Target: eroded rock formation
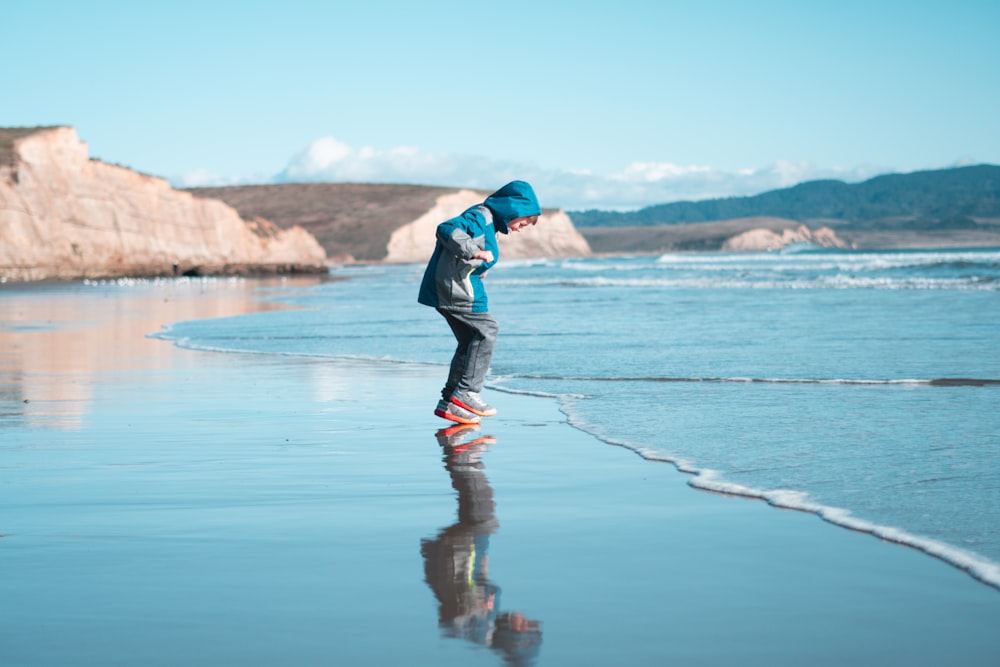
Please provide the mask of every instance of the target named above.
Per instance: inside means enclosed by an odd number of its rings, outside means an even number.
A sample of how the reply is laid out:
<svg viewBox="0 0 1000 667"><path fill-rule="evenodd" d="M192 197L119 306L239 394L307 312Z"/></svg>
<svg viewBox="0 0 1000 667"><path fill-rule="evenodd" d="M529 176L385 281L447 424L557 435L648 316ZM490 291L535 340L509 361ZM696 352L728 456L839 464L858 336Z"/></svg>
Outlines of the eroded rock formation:
<svg viewBox="0 0 1000 667"><path fill-rule="evenodd" d="M87 147L68 126L8 134L9 144L0 166L0 280L29 280L156 275L315 272L325 271L326 253L312 236L300 228L283 230L263 219L244 221L234 209L220 201L195 197L190 193L172 189L165 180L87 158Z"/></svg>
<svg viewBox="0 0 1000 667"><path fill-rule="evenodd" d="M794 244L806 244L823 248L851 248L849 244L838 237L833 230L827 227L821 227L815 230L810 230L806 225L801 225L795 229L784 229L780 233L768 229L760 228L747 231L730 238L723 243L722 250L728 252L755 252L779 250Z"/></svg>
<svg viewBox="0 0 1000 667"><path fill-rule="evenodd" d="M520 258L584 256L591 255L588 243L576 229L564 211L544 211L537 224L520 232L505 235L497 234L501 255L504 259ZM436 228L439 223L459 214L467 208L483 201L483 193L469 190L460 191L440 196L433 207L417 219L395 230L390 237L387 246L387 254L384 261L401 263L426 261L433 252Z"/></svg>

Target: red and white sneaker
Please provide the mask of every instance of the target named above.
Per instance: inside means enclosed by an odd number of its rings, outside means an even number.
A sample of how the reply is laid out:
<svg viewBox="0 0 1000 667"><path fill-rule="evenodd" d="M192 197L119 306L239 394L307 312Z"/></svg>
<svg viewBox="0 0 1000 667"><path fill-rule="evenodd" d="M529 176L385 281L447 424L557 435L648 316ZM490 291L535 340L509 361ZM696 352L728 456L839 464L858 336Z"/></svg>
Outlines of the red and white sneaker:
<svg viewBox="0 0 1000 667"><path fill-rule="evenodd" d="M485 402L477 392L461 392L453 395L449 400L452 404L472 413L484 417L493 416L497 414L497 410Z"/></svg>
<svg viewBox="0 0 1000 667"><path fill-rule="evenodd" d="M452 402L446 401L442 399L434 410L434 414L439 417L462 424L478 424L481 420L479 416L464 408Z"/></svg>

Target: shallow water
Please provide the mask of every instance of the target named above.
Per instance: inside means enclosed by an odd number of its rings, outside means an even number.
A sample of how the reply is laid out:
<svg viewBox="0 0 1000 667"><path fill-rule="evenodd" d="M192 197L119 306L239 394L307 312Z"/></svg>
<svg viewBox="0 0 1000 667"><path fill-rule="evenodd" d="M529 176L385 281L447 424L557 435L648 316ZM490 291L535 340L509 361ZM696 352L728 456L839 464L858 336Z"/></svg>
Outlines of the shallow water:
<svg viewBox="0 0 1000 667"><path fill-rule="evenodd" d="M764 498L776 505L818 513L834 523L913 546L960 567L987 584L1000 588L1000 291L1000 250L929 252L815 252L751 255L686 255L502 262L488 276L491 307L502 327L489 385L495 389L558 396L572 424L614 444L630 447L653 464L668 462L693 475L691 484L708 490ZM345 279L290 294L285 289L272 295L303 308L175 324L164 336L194 348L290 355L357 357L393 363L446 364L453 347L449 332L436 313L414 303L422 266L345 267L334 272Z"/></svg>
<svg viewBox="0 0 1000 667"><path fill-rule="evenodd" d="M854 395L992 396L989 385L799 383L702 378L692 367L642 376L611 373L592 381L564 371L601 366L589 358L613 343L642 350L643 344L601 318L579 322L566 301L601 297L578 289L526 291L503 283L580 270L576 262L554 262L493 272L495 304L504 329L493 382L511 389L487 392L502 414L468 437L488 436L483 447L442 448L440 422L430 411L452 346L438 315L413 303L419 267L356 267L342 272L353 280L316 286L240 281L132 281L0 289L0 501L4 509L0 526L0 638L6 666L70 665L586 664L829 665L898 663L996 665L1000 611L996 590L920 553L825 524L809 513L773 511L763 504L689 490L685 481L734 486L741 472L682 475L656 457L683 450L730 461L749 452L779 463L798 447L809 450L784 477L795 481L818 460L843 453L833 437L814 445L796 433L817 433L816 415L785 404L810 392L819 400L853 387ZM650 456L648 461L567 426L554 402L531 395L554 392L575 423ZM181 319L164 338L188 332L181 345L258 353L240 354L180 350L144 334ZM842 441L860 450L872 444L847 429ZM788 491L770 494L772 500L810 501ZM845 481L830 476L826 487L843 490ZM882 418L871 400L858 403Z"/></svg>

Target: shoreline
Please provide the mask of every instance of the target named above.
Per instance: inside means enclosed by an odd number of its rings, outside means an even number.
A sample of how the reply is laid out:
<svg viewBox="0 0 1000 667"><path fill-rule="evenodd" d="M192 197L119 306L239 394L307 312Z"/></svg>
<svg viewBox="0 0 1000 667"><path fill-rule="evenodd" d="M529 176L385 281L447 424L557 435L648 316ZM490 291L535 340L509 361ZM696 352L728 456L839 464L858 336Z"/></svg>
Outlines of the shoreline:
<svg viewBox="0 0 1000 667"><path fill-rule="evenodd" d="M158 269L148 272L47 277L39 279L17 278L13 274L0 276L0 287L47 286L61 286L78 284L141 281L223 280L238 279L263 283L276 280L333 280L342 279L330 274L331 269L342 267L412 264L417 262L391 262L375 260L356 260L340 262L332 259L322 266L288 266L197 267L182 274L175 274L166 269ZM947 242L928 243L928 239L936 238L934 232L862 232L844 238L856 243L855 238L880 237L886 234L903 237L891 244L872 244L866 241L853 248L828 248L816 246L806 252L852 253L907 252L985 252L1000 249L1000 232L976 235L968 240L957 239ZM664 226L627 228L588 228L625 236L637 230L639 235L633 242L614 250L595 250L590 255L538 257L533 260L572 260L577 259L660 255L665 254L698 255L748 255L781 253L783 249L765 250L728 251L713 247L688 247L683 243L678 246L671 242L649 251L644 243L644 236L649 235L657 237ZM20 275L31 275L33 268L16 268Z"/></svg>
<svg viewBox="0 0 1000 667"><path fill-rule="evenodd" d="M25 315L3 325L3 429L7 467L0 497L9 511L0 527L0 564L9 575L0 586L6 604L0 635L12 665L51 665L72 662L168 664L380 663L496 664L516 650L500 641L488 645L468 629L480 622L531 650L524 664L631 664L693 660L703 664L877 664L890 654L917 666L959 657L963 664L993 664L1000 653L1000 595L967 574L921 553L837 528L806 514L776 512L764 504L697 492L673 466L653 466L571 425L554 400L496 392L499 413L468 438L488 438L478 445L441 442L442 421L430 414L440 370L356 361L192 351L150 336L172 321L279 307L262 299L258 283L207 283L190 290L176 285L95 286L63 297L39 286L22 295L0 291L0 304ZM458 557L469 544L488 550L490 566L481 590L453 589L436 578L434 554L420 550L426 540ZM451 617L448 594L476 595L492 590L495 613ZM510 631L520 614L536 631ZM386 394L396 397L391 414L378 403ZM468 454L449 462L449 447Z"/></svg>
<svg viewBox="0 0 1000 667"><path fill-rule="evenodd" d="M1000 592L1000 565L984 556L947 543L918 535L893 526L880 524L854 516L850 510L813 501L808 494L795 491L771 490L748 487L725 480L714 471L700 468L680 459L649 452L641 446L600 435L582 425L574 424L570 417L570 425L608 445L628 450L646 462L666 464L687 478L687 485L696 491L727 498L760 502L773 509L791 511L813 516L834 527L909 549L939 561L967 575L977 582Z"/></svg>

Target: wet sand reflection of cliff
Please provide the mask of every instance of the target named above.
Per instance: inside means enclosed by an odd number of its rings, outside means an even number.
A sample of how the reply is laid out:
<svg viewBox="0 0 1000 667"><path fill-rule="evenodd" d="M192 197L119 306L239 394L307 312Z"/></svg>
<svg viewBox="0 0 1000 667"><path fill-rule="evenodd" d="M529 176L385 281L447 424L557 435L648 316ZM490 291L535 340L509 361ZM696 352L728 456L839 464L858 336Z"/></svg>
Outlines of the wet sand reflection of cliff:
<svg viewBox="0 0 1000 667"><path fill-rule="evenodd" d="M35 285L3 285L0 289L0 428L7 424L43 425L69 431L80 429L92 402L93 392L103 373L167 367L178 363L171 343L147 338L172 322L226 316L288 307L278 303L254 300L254 291L261 286L293 286L298 281L226 279L170 280L121 281Z"/></svg>
<svg viewBox="0 0 1000 667"><path fill-rule="evenodd" d="M488 566L490 537L499 527L495 514L494 493L485 474L482 456L496 438L478 435L479 426L459 425L439 430L435 436L443 451L443 462L458 496L458 522L440 530L435 538L421 540L421 553L424 559L426 582L437 597L439 626L443 636L466 640L495 650L503 659L505 664L532 665L538 656L541 643L541 624L516 611L502 611L500 603L500 589L489 577Z"/></svg>

